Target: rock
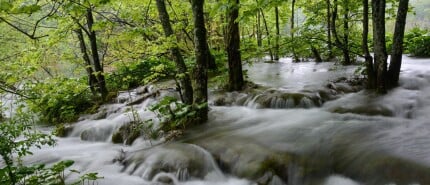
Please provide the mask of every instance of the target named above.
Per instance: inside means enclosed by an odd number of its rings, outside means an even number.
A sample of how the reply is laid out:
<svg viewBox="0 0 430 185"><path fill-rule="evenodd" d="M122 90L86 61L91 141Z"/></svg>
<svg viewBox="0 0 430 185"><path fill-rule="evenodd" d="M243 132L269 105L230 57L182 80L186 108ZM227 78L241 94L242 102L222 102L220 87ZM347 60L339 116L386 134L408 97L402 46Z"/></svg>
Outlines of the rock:
<svg viewBox="0 0 430 185"><path fill-rule="evenodd" d="M54 135L58 137L65 137L67 136L72 132L73 128L71 125L60 124L55 126L57 127L54 130Z"/></svg>
<svg viewBox="0 0 430 185"><path fill-rule="evenodd" d="M243 141L243 138L237 138L233 139L229 137L228 141L228 145L225 145L226 142L222 142L222 138L214 140L197 139L189 142L191 142L203 147L212 154L220 167L225 172L230 173L241 178L246 178L258 182L258 184L269 184L275 176L278 176L281 181L286 182L288 181L288 167L291 159L288 154L280 154L270 149L255 143Z"/></svg>
<svg viewBox="0 0 430 185"><path fill-rule="evenodd" d="M124 171L131 174L139 176L147 180L153 180L156 176L158 181L163 180L170 181L167 179L159 179L161 178L159 174L177 174L177 178L182 182L191 178L199 179L203 179L209 174L219 176L219 179L223 177L222 171L219 171L211 155L205 151L205 150L198 146L190 144L178 143L172 143L130 153L128 153L124 163L125 164Z"/></svg>
<svg viewBox="0 0 430 185"><path fill-rule="evenodd" d="M391 117L395 115L393 111L388 108L381 105L356 105L358 106L350 107L344 107L342 106L331 109L330 110L335 113L342 113L340 114L347 113L353 113L363 115L375 116L379 115L380 116L384 116Z"/></svg>
<svg viewBox="0 0 430 185"><path fill-rule="evenodd" d="M111 139L113 143L122 143L127 145L131 145L137 138L141 136L141 131L138 125L138 123L132 122L131 123L125 124L122 126L112 135Z"/></svg>

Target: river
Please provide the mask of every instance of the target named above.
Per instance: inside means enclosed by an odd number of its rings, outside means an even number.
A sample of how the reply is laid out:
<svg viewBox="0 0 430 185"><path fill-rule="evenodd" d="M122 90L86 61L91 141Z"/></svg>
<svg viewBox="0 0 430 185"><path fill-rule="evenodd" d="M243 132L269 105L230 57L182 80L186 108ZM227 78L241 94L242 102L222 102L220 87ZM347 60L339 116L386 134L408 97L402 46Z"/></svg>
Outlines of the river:
<svg viewBox="0 0 430 185"><path fill-rule="evenodd" d="M430 59L417 59L404 56L399 86L382 97L365 90L356 91L343 82L333 83L337 79L352 75L356 67L337 66L332 63L316 63L312 62L292 63L290 59L282 59L277 63L258 62L246 67L249 80L265 88L252 96L239 93L230 93L224 96L233 100L223 100L222 106L215 103L216 95L211 95L211 103L208 123L187 131L179 141L162 144L163 140L151 142L140 137L130 146L111 143L111 136L114 131L131 120L133 116L125 104L120 102L103 106L99 114L85 117L76 123L68 137L57 139L57 146L34 150L34 155L25 158L25 163L50 163L61 160L74 160L75 164L71 168L85 173L98 172L103 178L96 181L101 185L176 184L186 185L215 184L245 185L249 184L294 185L309 184L330 185L387 184L430 184L430 94ZM132 107L142 119L154 118L154 114L145 109L156 101L150 98ZM66 173L68 182L72 182L80 175L73 173ZM136 96L134 91L123 96L131 98ZM322 92L334 95L324 99ZM269 93L270 97L263 100L262 95Z"/></svg>

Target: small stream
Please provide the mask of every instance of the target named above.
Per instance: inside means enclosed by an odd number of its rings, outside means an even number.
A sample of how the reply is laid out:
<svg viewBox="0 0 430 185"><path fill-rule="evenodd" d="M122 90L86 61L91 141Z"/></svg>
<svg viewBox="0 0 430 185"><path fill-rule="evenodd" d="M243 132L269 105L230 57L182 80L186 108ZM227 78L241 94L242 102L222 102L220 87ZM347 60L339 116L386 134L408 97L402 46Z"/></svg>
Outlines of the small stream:
<svg viewBox="0 0 430 185"><path fill-rule="evenodd" d="M259 62L247 67L249 79L264 89L251 96L240 93L231 93L224 96L231 102L216 106L216 95L212 95L208 123L187 131L179 141L162 144L164 140L149 141L139 137L131 146L110 143L112 134L123 125L130 123L133 117L127 102L140 95L137 91L120 95L124 101L102 106L98 114L81 117L66 138L56 138L58 142L55 147L44 147L25 159L26 163L52 163L56 161L70 159L76 162L71 168L83 172L97 172L105 178L96 181L101 185L178 184L182 185L221 184L239 185L258 184L280 185L284 184L297 185L418 184L424 185L430 183L430 59L417 59L404 56L399 87L382 96L363 90L357 91L343 82L333 83L337 79L350 76L355 70L354 66L337 66L332 63L323 63L317 64L312 62L292 63L290 59L283 59L278 63L267 63ZM150 119L156 116L145 108L157 101L153 97L148 99L132 107L141 119ZM71 182L79 176L70 172L66 178ZM270 99L255 98L270 92ZM172 94L174 92L163 92L160 96Z"/></svg>

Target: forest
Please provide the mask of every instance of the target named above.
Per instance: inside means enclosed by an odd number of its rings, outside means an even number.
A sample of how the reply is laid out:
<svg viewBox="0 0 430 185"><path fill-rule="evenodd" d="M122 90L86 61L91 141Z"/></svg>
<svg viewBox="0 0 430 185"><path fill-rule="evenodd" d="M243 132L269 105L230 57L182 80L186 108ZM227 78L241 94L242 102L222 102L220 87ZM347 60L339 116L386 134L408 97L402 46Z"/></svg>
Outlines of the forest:
<svg viewBox="0 0 430 185"><path fill-rule="evenodd" d="M423 0L208 0L0 0L0 162L0 184L10 185L69 184L101 184L105 185L164 184L192 185L196 184L271 185L430 184L430 126L428 122L430 109L430 1Z"/></svg>

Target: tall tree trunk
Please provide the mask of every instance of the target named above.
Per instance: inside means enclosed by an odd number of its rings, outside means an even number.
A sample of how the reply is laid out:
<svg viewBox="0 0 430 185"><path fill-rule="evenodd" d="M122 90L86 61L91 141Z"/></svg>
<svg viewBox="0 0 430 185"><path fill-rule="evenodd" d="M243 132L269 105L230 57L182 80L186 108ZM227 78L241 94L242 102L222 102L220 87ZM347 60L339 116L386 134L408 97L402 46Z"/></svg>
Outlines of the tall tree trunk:
<svg viewBox="0 0 430 185"><path fill-rule="evenodd" d="M343 29L343 49L342 49L344 57L344 65L349 65L352 63L351 61L349 49L349 0L344 0L344 7L343 5L344 10Z"/></svg>
<svg viewBox="0 0 430 185"><path fill-rule="evenodd" d="M290 22L291 26L290 24L291 39L293 44L292 49L293 58L293 62L298 62L300 61L296 53L295 48L295 41L294 37L295 37L294 31L295 25L294 27L295 19L295 4L296 0L292 0L291 7L291 20Z"/></svg>
<svg viewBox="0 0 430 185"><path fill-rule="evenodd" d="M267 38L268 45L269 49L269 54L272 61L274 59L272 50L271 41L271 36L269 31L267 22L265 16L263 9L260 8L260 12L262 16L264 25L265 27Z"/></svg>
<svg viewBox="0 0 430 185"><path fill-rule="evenodd" d="M374 57L374 62L376 69L376 89L378 93L386 93L386 83L387 63L387 59L385 33L385 14L386 0L372 0L372 9L373 31L373 35Z"/></svg>
<svg viewBox="0 0 430 185"><path fill-rule="evenodd" d="M326 0L327 10L327 38L328 54L328 60L331 60L333 57L332 44L331 27L331 4L330 0Z"/></svg>
<svg viewBox="0 0 430 185"><path fill-rule="evenodd" d="M216 61L215 57L211 54L211 52L209 48L209 45L207 45L208 50L207 51L208 59L207 63L208 61L208 69L215 70L217 69Z"/></svg>
<svg viewBox="0 0 430 185"><path fill-rule="evenodd" d="M279 17L279 13L278 6L276 6L275 9L275 22L276 32L275 45L274 58L275 60L279 60L279 40L280 34Z"/></svg>
<svg viewBox="0 0 430 185"><path fill-rule="evenodd" d="M317 47L316 49L312 44L311 49L311 50L314 56L315 60L315 62L320 63L318 62L322 62L322 59L320 54L318 50L317 51Z"/></svg>
<svg viewBox="0 0 430 185"><path fill-rule="evenodd" d="M376 87L376 79L373 62L373 58L370 54L368 44L369 21L369 0L363 0L363 22L362 43L362 48L364 55L366 65L367 83L367 88L370 89L375 89Z"/></svg>
<svg viewBox="0 0 430 185"><path fill-rule="evenodd" d="M239 0L229 0L230 7L228 11L228 16L229 20L228 23L227 46L228 59L229 71L229 91L238 91L242 90L244 83L243 77L241 57L240 48L240 43L239 24L236 20L239 14Z"/></svg>
<svg viewBox="0 0 430 185"><path fill-rule="evenodd" d="M178 47L171 47L170 52L180 75L180 85L181 87L179 88L182 93L182 101L186 104L192 105L193 101L193 91L190 78L185 63ZM164 0L156 0L156 2L160 20L166 37L171 37L174 33L170 23L170 20L168 12L167 12Z"/></svg>
<svg viewBox="0 0 430 185"><path fill-rule="evenodd" d="M257 29L256 27L257 31L257 46L261 47L262 45L262 38L261 23L261 16L260 11L257 11Z"/></svg>
<svg viewBox="0 0 430 185"><path fill-rule="evenodd" d="M194 103L198 105L202 104L207 103L208 98L207 83L207 62L209 58L208 51L205 24L204 20L203 11L204 0L192 0L192 8L193 12L194 24L195 28L194 29L196 62L195 75L195 98ZM198 116L201 122L207 121L208 117L208 108L206 105L203 109L198 111Z"/></svg>
<svg viewBox="0 0 430 185"><path fill-rule="evenodd" d="M83 59L85 63L85 67L88 78L88 84L93 95L96 95L97 93L96 89L95 88L97 85L97 80L95 74L94 76L94 72L89 55L88 54L87 49L84 38L83 34L82 29L77 29L73 31L75 32L77 36L79 41L80 49L82 56Z"/></svg>
<svg viewBox="0 0 430 185"><path fill-rule="evenodd" d="M347 44L347 43L342 43L342 42L339 37L336 26L336 24L338 13L338 2L339 1L335 0L333 2L333 10L331 16L332 19L331 24L331 29L333 36L335 40L336 47L342 50L343 58L345 59L341 62L346 65L348 65L350 62L349 51ZM344 20L343 24L344 28L344 32L349 29L347 28L349 27L347 21L348 20ZM344 37L348 34L346 33L344 33L343 40L344 42L347 41L348 41L348 37ZM348 11L345 11L344 15L344 19L348 19L347 14Z"/></svg>
<svg viewBox="0 0 430 185"><path fill-rule="evenodd" d="M91 8L87 8L87 23L89 34L88 36L90 44L93 61L94 68L96 75L99 91L103 98L104 99L106 98L108 94L108 89L107 91L106 85L103 68L99 57L97 43L97 38L96 33L93 29L94 19L92 14L92 10Z"/></svg>
<svg viewBox="0 0 430 185"><path fill-rule="evenodd" d="M394 87L398 85L399 78L401 65L402 61L403 47L403 41L406 22L407 13L408 9L408 4L409 0L400 0L399 3L398 9L395 26L395 29L393 37L393 44L391 54L391 58L388 75L389 73L389 80L389 84L388 82L389 87Z"/></svg>
<svg viewBox="0 0 430 185"><path fill-rule="evenodd" d="M208 51L207 49L208 55L207 53L208 57L209 57L207 63L208 61L208 69L215 70L217 69L217 65L216 64L215 58L211 53L209 45L210 40L209 42L208 40L207 45ZM210 32L211 33L212 31L210 25L211 27L211 24L208 24L208 30L211 30L207 32L208 34L207 33L207 38L211 38ZM205 16L208 20L205 20L205 22L213 21L214 20L209 20L209 18L206 13L206 16Z"/></svg>

